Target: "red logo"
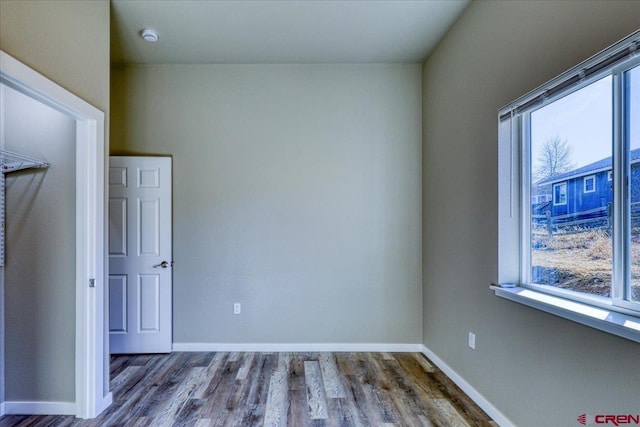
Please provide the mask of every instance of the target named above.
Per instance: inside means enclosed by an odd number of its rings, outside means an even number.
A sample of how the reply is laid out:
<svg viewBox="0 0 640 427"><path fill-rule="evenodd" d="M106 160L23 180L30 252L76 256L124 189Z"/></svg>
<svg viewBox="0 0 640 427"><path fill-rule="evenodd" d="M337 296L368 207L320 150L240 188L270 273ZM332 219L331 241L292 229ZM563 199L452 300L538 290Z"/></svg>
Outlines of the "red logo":
<svg viewBox="0 0 640 427"><path fill-rule="evenodd" d="M577 419L578 422L583 425L598 424L607 424L617 426L634 424L635 425L640 425L640 415L622 414L616 414L618 415L609 414L607 415L601 414L594 416L586 414L581 414Z"/></svg>
<svg viewBox="0 0 640 427"><path fill-rule="evenodd" d="M577 420L580 424L585 425L593 424L595 423L595 419L593 416L586 414L581 414L577 419Z"/></svg>

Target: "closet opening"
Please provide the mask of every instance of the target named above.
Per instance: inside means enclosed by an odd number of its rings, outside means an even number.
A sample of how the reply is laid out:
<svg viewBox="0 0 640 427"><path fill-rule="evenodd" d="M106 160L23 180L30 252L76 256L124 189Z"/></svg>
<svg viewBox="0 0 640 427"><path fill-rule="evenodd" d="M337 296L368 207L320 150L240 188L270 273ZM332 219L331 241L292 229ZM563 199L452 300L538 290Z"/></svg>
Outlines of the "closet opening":
<svg viewBox="0 0 640 427"><path fill-rule="evenodd" d="M5 252L4 265L0 268L0 414L65 414L85 418L94 418L111 403L112 396L108 388L109 366L108 337L105 333L105 214L104 209L105 183L104 113L79 98L4 52L0 51L0 162L5 173L0 174L1 223L7 224L0 233L0 256Z"/></svg>

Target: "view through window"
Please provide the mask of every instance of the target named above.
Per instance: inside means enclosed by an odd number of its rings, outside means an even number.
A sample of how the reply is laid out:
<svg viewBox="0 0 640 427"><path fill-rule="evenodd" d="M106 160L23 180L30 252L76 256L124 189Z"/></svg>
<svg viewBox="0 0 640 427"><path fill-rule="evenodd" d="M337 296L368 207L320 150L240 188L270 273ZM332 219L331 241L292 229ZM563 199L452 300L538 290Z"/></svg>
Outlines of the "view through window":
<svg viewBox="0 0 640 427"><path fill-rule="evenodd" d="M537 284L554 286L580 292L605 296L611 296L612 266L612 215L613 192L609 174L612 170L612 77L608 76L532 112L530 116L530 192L531 196L530 239L531 282Z"/></svg>

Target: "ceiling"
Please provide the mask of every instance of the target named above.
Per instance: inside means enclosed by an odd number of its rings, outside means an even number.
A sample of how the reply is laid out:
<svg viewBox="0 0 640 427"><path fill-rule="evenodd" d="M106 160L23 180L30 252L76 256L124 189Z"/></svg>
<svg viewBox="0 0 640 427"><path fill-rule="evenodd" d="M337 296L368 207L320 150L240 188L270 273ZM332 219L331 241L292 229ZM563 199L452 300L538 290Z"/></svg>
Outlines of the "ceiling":
<svg viewBox="0 0 640 427"><path fill-rule="evenodd" d="M112 0L111 54L113 63L171 63L194 64L255 63L418 63L426 58L467 6L471 0L366 1L337 0L333 1L311 0L277 1L137 0ZM157 30L160 40L154 44L144 42L138 34L144 27Z"/></svg>

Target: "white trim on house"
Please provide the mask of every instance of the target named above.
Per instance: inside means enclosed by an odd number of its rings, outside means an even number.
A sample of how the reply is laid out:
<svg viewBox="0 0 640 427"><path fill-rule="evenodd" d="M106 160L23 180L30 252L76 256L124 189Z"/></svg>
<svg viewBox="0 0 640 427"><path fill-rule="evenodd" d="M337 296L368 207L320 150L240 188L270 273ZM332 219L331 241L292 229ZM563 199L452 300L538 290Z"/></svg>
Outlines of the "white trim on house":
<svg viewBox="0 0 640 427"><path fill-rule="evenodd" d="M56 404L18 405L21 411L33 410L54 411L62 410L81 418L94 418L113 400L104 377L107 350L104 346L105 298L104 245L105 205L104 182L105 151L104 144L104 113L4 52L0 50L0 82L20 92L73 118L76 122L76 307L75 389L76 401L72 409ZM5 402L5 410L9 413L18 403Z"/></svg>
<svg viewBox="0 0 640 427"><path fill-rule="evenodd" d="M592 193L596 191L596 176L597 175L594 174L586 176L583 179L583 193L588 194L588 193ZM591 190L587 190L587 182L588 180L592 180L593 184L593 186Z"/></svg>
<svg viewBox="0 0 640 427"><path fill-rule="evenodd" d="M173 351L193 352L210 351L237 352L420 352L422 348L420 344L370 343L173 343Z"/></svg>
<svg viewBox="0 0 640 427"><path fill-rule="evenodd" d="M497 423L502 427L512 427L516 425L510 420L497 408L492 404L470 384L461 376L449 366L432 351L427 347L423 345L421 347L421 352L443 372Z"/></svg>
<svg viewBox="0 0 640 427"><path fill-rule="evenodd" d="M566 181L556 183L552 185L552 195L553 205L556 206L562 206L567 204L567 198L568 200L567 194L568 186ZM557 201L556 198L556 187L561 187L564 186L564 201Z"/></svg>
<svg viewBox="0 0 640 427"><path fill-rule="evenodd" d="M553 179L549 178L542 181L542 185L547 185L579 178L583 176L594 174L598 174L602 172L607 171L612 175L612 165L607 166L596 169L586 171L573 175L560 174L558 179ZM640 163L640 158L638 158L630 161L630 165L632 165ZM540 183L536 183L536 185L540 185ZM608 179L609 182L613 179Z"/></svg>

